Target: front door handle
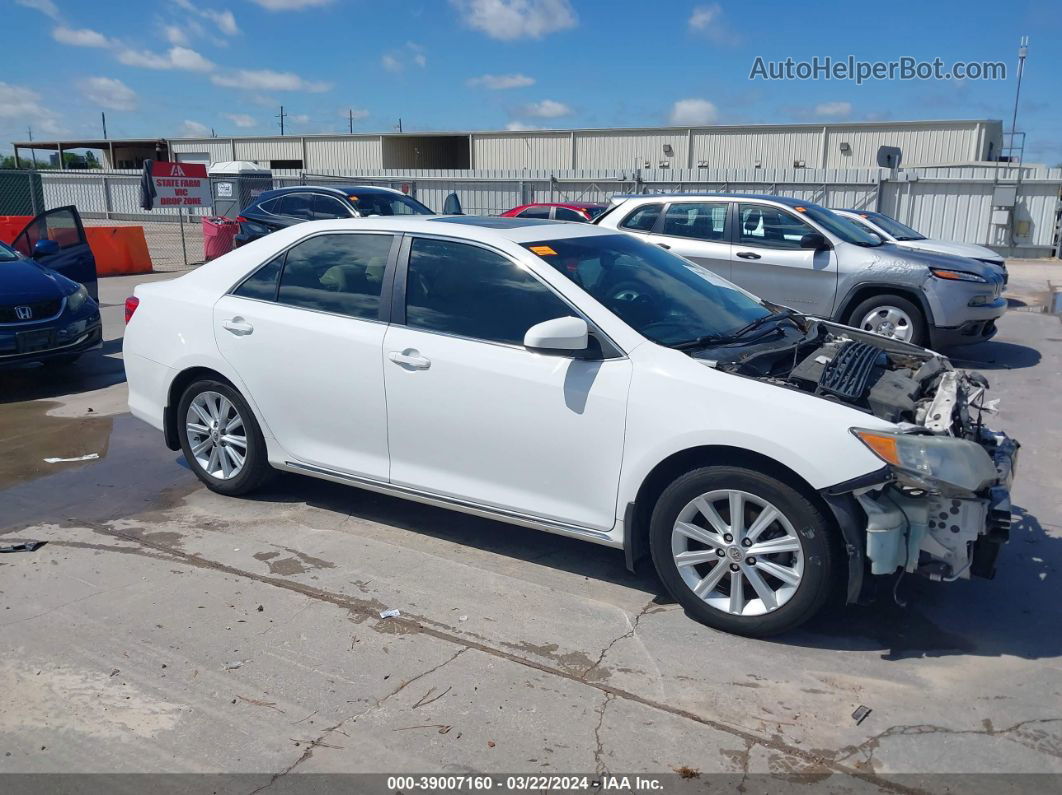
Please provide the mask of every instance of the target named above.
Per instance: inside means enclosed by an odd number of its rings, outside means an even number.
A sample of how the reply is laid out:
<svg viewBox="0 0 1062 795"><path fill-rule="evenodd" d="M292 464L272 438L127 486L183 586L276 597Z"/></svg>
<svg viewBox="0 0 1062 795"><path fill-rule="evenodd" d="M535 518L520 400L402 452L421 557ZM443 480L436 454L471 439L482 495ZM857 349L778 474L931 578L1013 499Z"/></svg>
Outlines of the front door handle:
<svg viewBox="0 0 1062 795"><path fill-rule="evenodd" d="M762 256L753 252L739 252L735 255L740 258L753 260L760 259Z"/></svg>
<svg viewBox="0 0 1062 795"><path fill-rule="evenodd" d="M424 370L430 368L431 363L429 359L420 355L416 350L411 349L407 349L403 351L393 351L389 352L388 357L391 361L407 369Z"/></svg>
<svg viewBox="0 0 1062 795"><path fill-rule="evenodd" d="M668 250L670 250L671 246L665 243L658 243L657 245L663 249Z"/></svg>
<svg viewBox="0 0 1062 795"><path fill-rule="evenodd" d="M222 327L237 336L243 336L250 335L253 331L253 325L244 320L242 317L236 317L222 322Z"/></svg>

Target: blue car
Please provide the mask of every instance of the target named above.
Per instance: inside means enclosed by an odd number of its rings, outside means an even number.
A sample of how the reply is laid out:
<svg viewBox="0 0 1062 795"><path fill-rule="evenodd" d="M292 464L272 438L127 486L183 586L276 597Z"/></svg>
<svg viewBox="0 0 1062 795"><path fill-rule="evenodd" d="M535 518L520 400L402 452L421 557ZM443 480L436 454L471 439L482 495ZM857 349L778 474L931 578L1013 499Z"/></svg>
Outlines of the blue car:
<svg viewBox="0 0 1062 795"><path fill-rule="evenodd" d="M34 218L16 238L11 247L0 242L0 366L28 362L41 362L58 365L70 364L87 351L102 346L102 325L97 296L96 266L79 216L73 207L65 207L50 211Z"/></svg>

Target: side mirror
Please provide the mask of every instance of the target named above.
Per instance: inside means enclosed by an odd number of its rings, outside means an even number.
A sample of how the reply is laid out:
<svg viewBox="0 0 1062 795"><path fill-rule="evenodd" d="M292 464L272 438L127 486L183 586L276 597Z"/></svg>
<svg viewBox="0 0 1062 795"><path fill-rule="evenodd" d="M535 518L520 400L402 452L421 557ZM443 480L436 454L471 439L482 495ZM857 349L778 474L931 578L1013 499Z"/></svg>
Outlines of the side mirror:
<svg viewBox="0 0 1062 795"><path fill-rule="evenodd" d="M877 232L868 229L865 230L867 234L878 240L881 245L887 242L883 236Z"/></svg>
<svg viewBox="0 0 1062 795"><path fill-rule="evenodd" d="M822 250L830 248L830 243L821 233L815 232L804 234L800 240L800 248L805 249Z"/></svg>
<svg viewBox="0 0 1062 795"><path fill-rule="evenodd" d="M40 239L34 244L32 258L37 259L53 255L59 253L60 247L56 241L49 239Z"/></svg>
<svg viewBox="0 0 1062 795"><path fill-rule="evenodd" d="M587 350L589 343L589 327L584 319L573 317L563 317L544 321L533 326L525 333L524 346L528 349L540 353L569 354Z"/></svg>

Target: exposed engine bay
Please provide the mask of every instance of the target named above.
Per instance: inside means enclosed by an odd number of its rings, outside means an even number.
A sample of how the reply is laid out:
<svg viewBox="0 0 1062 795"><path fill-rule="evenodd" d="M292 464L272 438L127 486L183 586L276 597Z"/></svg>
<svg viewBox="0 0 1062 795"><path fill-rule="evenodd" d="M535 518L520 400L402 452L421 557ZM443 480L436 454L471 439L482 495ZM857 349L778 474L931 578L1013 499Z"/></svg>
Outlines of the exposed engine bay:
<svg viewBox="0 0 1062 795"><path fill-rule="evenodd" d="M796 316L790 323L743 345L710 347L691 354L717 369L838 402L897 425L895 433L865 433L885 446L870 444L857 429L852 431L886 463L882 470L857 483L841 484L823 494L826 500L850 502L837 518L863 526L846 530L850 557L854 541L861 541L860 579L865 567L873 575L889 575L902 570L941 580L993 576L1000 545L1008 539L1011 515L1009 493L1019 443L984 426L984 416L995 412L995 402L985 400L989 384L980 374L955 369L947 358L922 348L824 321Z"/></svg>

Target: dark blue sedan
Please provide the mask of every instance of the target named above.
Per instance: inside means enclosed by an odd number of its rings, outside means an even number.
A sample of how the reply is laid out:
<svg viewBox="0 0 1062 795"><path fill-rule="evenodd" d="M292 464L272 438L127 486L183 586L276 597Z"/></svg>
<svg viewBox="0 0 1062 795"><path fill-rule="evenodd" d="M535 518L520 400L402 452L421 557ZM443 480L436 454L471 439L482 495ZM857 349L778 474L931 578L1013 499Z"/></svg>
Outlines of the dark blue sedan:
<svg viewBox="0 0 1062 795"><path fill-rule="evenodd" d="M37 236L32 248L32 258L0 242L0 367L16 363L40 361L49 364L70 364L86 351L100 347L102 339L102 325L99 307L93 295L96 285L94 260L87 261L85 251L76 251L82 244L73 239L82 230L78 229L60 241L52 237ZM92 289L43 264L51 260L71 274L82 276ZM21 249L27 242L20 236L15 242Z"/></svg>

